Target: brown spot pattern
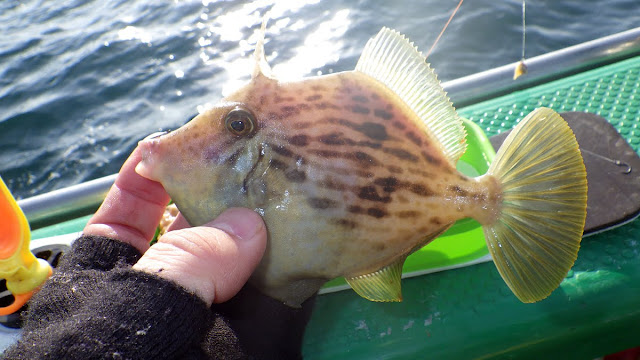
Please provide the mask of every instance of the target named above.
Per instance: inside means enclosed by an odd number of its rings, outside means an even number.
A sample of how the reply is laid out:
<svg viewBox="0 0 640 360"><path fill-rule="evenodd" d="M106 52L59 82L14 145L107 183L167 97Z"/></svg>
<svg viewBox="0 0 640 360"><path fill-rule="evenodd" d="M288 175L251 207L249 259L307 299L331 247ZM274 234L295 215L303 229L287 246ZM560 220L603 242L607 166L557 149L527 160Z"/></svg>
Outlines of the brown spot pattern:
<svg viewBox="0 0 640 360"><path fill-rule="evenodd" d="M370 109L366 107L356 104L354 105L348 106L349 110L353 112L358 114L367 115L370 113Z"/></svg>
<svg viewBox="0 0 640 360"><path fill-rule="evenodd" d="M351 99L354 101L362 103L368 103L369 101L369 100L366 96L362 95L356 95L351 97Z"/></svg>
<svg viewBox="0 0 640 360"><path fill-rule="evenodd" d="M365 211L365 209L358 205L351 205L347 207L347 211L351 213L358 214L363 214Z"/></svg>
<svg viewBox="0 0 640 360"><path fill-rule="evenodd" d="M318 183L319 186L323 188L331 189L340 191L344 191L347 189L347 185L343 183L338 181L334 178L330 177L328 177L323 180L319 182Z"/></svg>
<svg viewBox="0 0 640 360"><path fill-rule="evenodd" d="M468 192L465 190L456 185L452 185L448 187L448 189L449 191L454 193L459 196L463 197L467 197L468 196Z"/></svg>
<svg viewBox="0 0 640 360"><path fill-rule="evenodd" d="M423 151L422 154L423 158L428 162L436 166L440 166L442 162L441 161L439 158L430 154L425 151Z"/></svg>
<svg viewBox="0 0 640 360"><path fill-rule="evenodd" d="M418 146L421 146L422 144L422 139L415 134L414 132L410 131L406 133L408 139Z"/></svg>
<svg viewBox="0 0 640 360"><path fill-rule="evenodd" d="M287 168L287 166L283 161L276 159L271 159L269 163L271 167L272 167L276 169L283 170Z"/></svg>
<svg viewBox="0 0 640 360"><path fill-rule="evenodd" d="M380 119L386 120L390 120L393 118L393 114L383 109L375 109L373 113L375 117L382 118Z"/></svg>
<svg viewBox="0 0 640 360"><path fill-rule="evenodd" d="M379 178L374 181L374 185L375 184L382 187L383 191L386 192L390 193L395 192L400 184L397 178L393 177L386 177L384 178Z"/></svg>
<svg viewBox="0 0 640 360"><path fill-rule="evenodd" d="M421 212L409 210L405 210L407 211L401 211L396 214L397 217L402 218L416 218L421 216L422 214Z"/></svg>
<svg viewBox="0 0 640 360"><path fill-rule="evenodd" d="M388 214L385 210L377 208L368 208L367 211L367 215L374 217L379 219L380 218L386 217Z"/></svg>
<svg viewBox="0 0 640 360"><path fill-rule="evenodd" d="M306 175L304 171L302 171L295 169L290 170L285 172L285 177L290 181L296 183L301 183L305 181L306 181Z"/></svg>
<svg viewBox="0 0 640 360"><path fill-rule="evenodd" d="M403 149L397 148L387 148L389 147L383 149L384 152L394 156L402 160L405 160L411 162L417 162L419 157Z"/></svg>
<svg viewBox="0 0 640 360"><path fill-rule="evenodd" d="M388 203L391 201L391 197L387 195L383 196L379 195L376 187L372 186L364 186L359 189L357 196L362 199L377 202Z"/></svg>
<svg viewBox="0 0 640 360"><path fill-rule="evenodd" d="M326 102L322 102L314 104L315 107L320 110L333 109L335 109L336 110L340 108L336 105L332 103Z"/></svg>
<svg viewBox="0 0 640 360"><path fill-rule="evenodd" d="M418 195L426 197L435 195L435 193L428 188L428 187L423 184L412 184L409 186L409 190L414 193Z"/></svg>
<svg viewBox="0 0 640 360"><path fill-rule="evenodd" d="M354 221L347 219L334 219L334 221L333 222L338 225L349 229L354 229L358 227L358 223L357 223Z"/></svg>
<svg viewBox="0 0 640 360"><path fill-rule="evenodd" d="M296 135L288 139L288 142L293 145L303 147L308 145L309 141L309 139L307 135L301 134L303 135Z"/></svg>
<svg viewBox="0 0 640 360"><path fill-rule="evenodd" d="M337 201L327 198L326 198L311 197L307 199L308 204L313 208L320 209L336 208L339 205Z"/></svg>
<svg viewBox="0 0 640 360"><path fill-rule="evenodd" d="M296 106L286 105L288 106L282 106L280 109L280 116L283 118L287 118L292 116L296 116L300 114L300 109Z"/></svg>
<svg viewBox="0 0 640 360"><path fill-rule="evenodd" d="M271 149L276 153L283 156L288 157L293 157L294 155L293 151L292 151L288 148L286 146L273 144L268 144Z"/></svg>
<svg viewBox="0 0 640 360"><path fill-rule="evenodd" d="M291 97L284 97L277 95L273 98L273 102L277 104L283 102L294 102L295 100L295 98Z"/></svg>

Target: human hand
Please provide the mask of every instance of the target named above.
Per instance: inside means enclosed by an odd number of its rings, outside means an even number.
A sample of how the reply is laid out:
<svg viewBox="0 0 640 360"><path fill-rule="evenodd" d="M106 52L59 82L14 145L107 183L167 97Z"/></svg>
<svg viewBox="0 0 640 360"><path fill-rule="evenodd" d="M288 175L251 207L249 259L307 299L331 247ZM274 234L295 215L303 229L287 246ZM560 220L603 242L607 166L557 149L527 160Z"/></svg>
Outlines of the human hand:
<svg viewBox="0 0 640 360"><path fill-rule="evenodd" d="M85 227L84 234L104 236L125 242L135 247L143 254L133 269L155 274L173 282L194 293L209 305L226 301L232 297L242 288L261 259L266 245L266 229L262 218L251 210L239 208L228 209L217 218L209 223L198 227L190 227L184 218L180 217L169 227L168 232L159 239L157 243L149 248L149 244L169 199L168 195L160 184L138 175L134 170L141 158L140 151L136 149L125 163L100 208Z"/></svg>

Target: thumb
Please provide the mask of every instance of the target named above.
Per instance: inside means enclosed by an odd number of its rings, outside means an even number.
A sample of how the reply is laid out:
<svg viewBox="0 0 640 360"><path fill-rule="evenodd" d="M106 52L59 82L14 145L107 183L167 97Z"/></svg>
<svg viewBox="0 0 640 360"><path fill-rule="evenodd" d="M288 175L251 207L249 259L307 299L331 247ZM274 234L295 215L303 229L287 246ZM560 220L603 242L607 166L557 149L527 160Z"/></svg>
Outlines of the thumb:
<svg viewBox="0 0 640 360"><path fill-rule="evenodd" d="M209 305L226 301L235 295L246 282L260 261L265 250L267 234L263 219L253 211L242 208L232 208L225 211L214 220L202 226L171 231L160 237L157 243L150 247L133 267L133 269L155 274L179 285L198 296Z"/></svg>

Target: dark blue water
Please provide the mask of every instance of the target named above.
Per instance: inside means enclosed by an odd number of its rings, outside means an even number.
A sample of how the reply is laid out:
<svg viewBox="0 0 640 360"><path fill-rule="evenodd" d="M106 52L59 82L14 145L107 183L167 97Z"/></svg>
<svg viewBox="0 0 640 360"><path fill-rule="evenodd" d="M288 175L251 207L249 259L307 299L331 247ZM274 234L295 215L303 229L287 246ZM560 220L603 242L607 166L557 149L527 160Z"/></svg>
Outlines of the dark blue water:
<svg viewBox="0 0 640 360"><path fill-rule="evenodd" d="M117 172L122 163L141 137L161 129L176 128L197 113L199 109L220 99L223 91L248 78L251 67L251 55L263 14L272 11L267 32L266 52L274 70L283 76L300 76L353 69L364 43L383 26L395 28L410 37L422 51L427 52L458 0L391 1L381 0L340 1L334 0L247 1L177 0L170 1L112 0L91 1L85 0L1 0L0 5L0 174L18 197L23 198ZM520 60L521 51L521 2L517 0L467 0L428 60L444 81ZM527 3L527 58L636 27L640 25L640 0L538 0Z"/></svg>

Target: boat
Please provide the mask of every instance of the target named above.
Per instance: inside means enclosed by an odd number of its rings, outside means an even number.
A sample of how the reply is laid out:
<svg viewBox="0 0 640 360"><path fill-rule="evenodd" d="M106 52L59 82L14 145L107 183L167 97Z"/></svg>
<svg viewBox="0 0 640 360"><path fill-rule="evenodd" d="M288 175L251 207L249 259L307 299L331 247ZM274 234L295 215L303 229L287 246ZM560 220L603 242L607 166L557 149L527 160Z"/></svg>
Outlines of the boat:
<svg viewBox="0 0 640 360"><path fill-rule="evenodd" d="M351 291L333 291L318 295L315 309L305 334L303 353L306 359L367 359L376 358L395 359L425 357L440 359L519 359L540 358L591 359L640 345L640 235L638 212L623 213L618 222L598 227L583 242L575 265L561 285L548 299L534 304L521 304L511 293L501 279L493 264L482 262L453 269L403 279L404 302L400 303L377 303L364 300ZM640 27L526 60L529 72L515 82L512 78L515 63L446 82L442 84L461 115L480 127L489 137L512 128L518 120L536 107L547 106L559 112L588 112L606 118L637 154L640 148ZM112 175L18 201L32 228L31 251L54 265L69 247L103 199L116 177ZM20 333L18 315L0 316L0 351L16 340ZM622 162L635 177L640 170ZM9 296L5 290L0 296Z"/></svg>

